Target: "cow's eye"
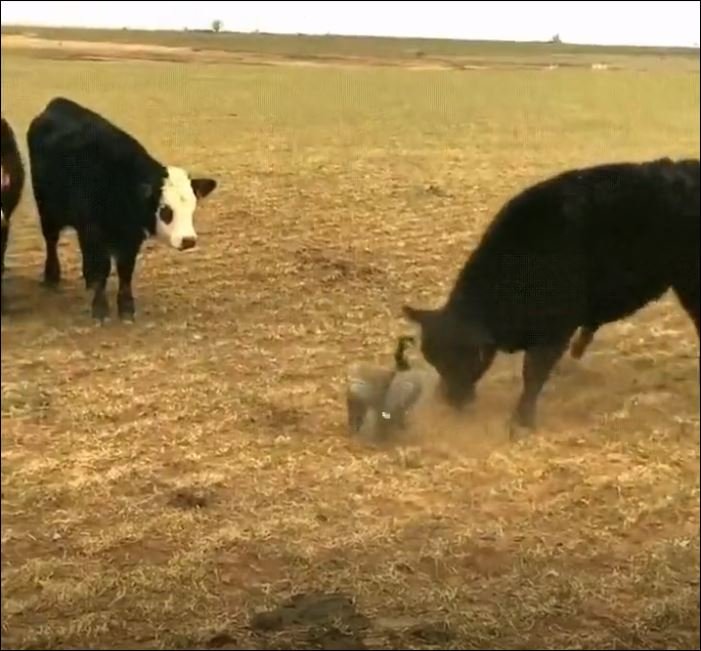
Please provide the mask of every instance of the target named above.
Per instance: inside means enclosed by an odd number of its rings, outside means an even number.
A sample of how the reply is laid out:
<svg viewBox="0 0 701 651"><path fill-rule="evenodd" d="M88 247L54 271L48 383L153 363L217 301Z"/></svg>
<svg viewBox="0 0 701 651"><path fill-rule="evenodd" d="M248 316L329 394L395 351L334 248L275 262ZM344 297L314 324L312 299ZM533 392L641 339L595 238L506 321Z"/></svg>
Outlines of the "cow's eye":
<svg viewBox="0 0 701 651"><path fill-rule="evenodd" d="M161 206L159 209L159 219L166 225L171 223L173 219L173 210L168 206Z"/></svg>

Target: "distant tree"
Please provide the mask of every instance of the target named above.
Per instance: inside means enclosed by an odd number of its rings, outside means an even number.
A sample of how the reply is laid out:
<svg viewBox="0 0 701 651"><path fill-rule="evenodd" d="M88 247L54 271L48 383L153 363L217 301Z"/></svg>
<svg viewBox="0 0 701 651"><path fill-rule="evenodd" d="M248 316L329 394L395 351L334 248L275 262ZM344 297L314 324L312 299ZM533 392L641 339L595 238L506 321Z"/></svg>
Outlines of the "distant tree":
<svg viewBox="0 0 701 651"><path fill-rule="evenodd" d="M554 44L558 44L563 43L559 34L555 34L551 39L550 42Z"/></svg>
<svg viewBox="0 0 701 651"><path fill-rule="evenodd" d="M212 30L216 33L220 32L223 26L223 22L221 20L217 19L213 21L211 26Z"/></svg>

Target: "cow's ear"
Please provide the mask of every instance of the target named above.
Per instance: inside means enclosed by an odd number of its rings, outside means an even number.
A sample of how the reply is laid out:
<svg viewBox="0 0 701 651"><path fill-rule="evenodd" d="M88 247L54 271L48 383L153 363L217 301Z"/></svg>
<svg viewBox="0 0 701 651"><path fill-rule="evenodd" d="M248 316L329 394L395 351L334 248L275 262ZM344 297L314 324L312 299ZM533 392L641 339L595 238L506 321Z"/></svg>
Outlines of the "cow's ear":
<svg viewBox="0 0 701 651"><path fill-rule="evenodd" d="M431 318L435 313L435 310L419 309L405 304L402 309L404 316L410 321L422 327L428 324Z"/></svg>
<svg viewBox="0 0 701 651"><path fill-rule="evenodd" d="M195 196L199 199L203 199L213 192L217 185L217 181L210 178L195 178L191 180L191 185Z"/></svg>

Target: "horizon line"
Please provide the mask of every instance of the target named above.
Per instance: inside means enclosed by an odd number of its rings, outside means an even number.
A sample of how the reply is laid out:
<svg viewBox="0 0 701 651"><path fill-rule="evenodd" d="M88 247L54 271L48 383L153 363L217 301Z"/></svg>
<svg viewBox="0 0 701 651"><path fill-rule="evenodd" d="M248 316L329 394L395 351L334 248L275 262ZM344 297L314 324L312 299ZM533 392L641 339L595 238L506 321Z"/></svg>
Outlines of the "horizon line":
<svg viewBox="0 0 701 651"><path fill-rule="evenodd" d="M234 35L247 35L332 38L371 39L437 41L461 43L506 43L549 45L556 46L575 46L601 48L628 48L649 49L700 50L699 42L689 45L673 45L625 44L581 42L563 40L556 42L549 40L484 39L459 38L454 37L410 36L355 34L347 34L328 32L280 32L263 30L241 31L223 29L217 32L209 28L201 27L184 27L180 29L156 27L146 27L78 25L65 24L59 25L25 23L21 22L4 22L0 21L0 28L9 27L16 28L39 29L112 31L117 32L125 31L181 34L190 32L210 34L214 36L227 34Z"/></svg>

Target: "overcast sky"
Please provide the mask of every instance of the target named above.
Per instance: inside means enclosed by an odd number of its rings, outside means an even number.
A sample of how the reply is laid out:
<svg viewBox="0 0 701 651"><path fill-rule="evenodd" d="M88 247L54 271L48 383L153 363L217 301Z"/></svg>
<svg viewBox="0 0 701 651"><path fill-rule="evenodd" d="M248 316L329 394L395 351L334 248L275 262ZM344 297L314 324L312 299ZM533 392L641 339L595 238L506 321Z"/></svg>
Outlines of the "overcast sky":
<svg viewBox="0 0 701 651"><path fill-rule="evenodd" d="M176 29L209 27L214 19L222 19L225 29L244 32L256 30L279 33L340 34L436 37L475 39L520 40L547 40L558 32L564 41L572 43L689 46L699 44L700 1L598 2L444 2L437 1L393 2L374 1L304 2L246 1L234 2L197 0L156 2L144 1L43 1L1 0L1 24L15 24Z"/></svg>

